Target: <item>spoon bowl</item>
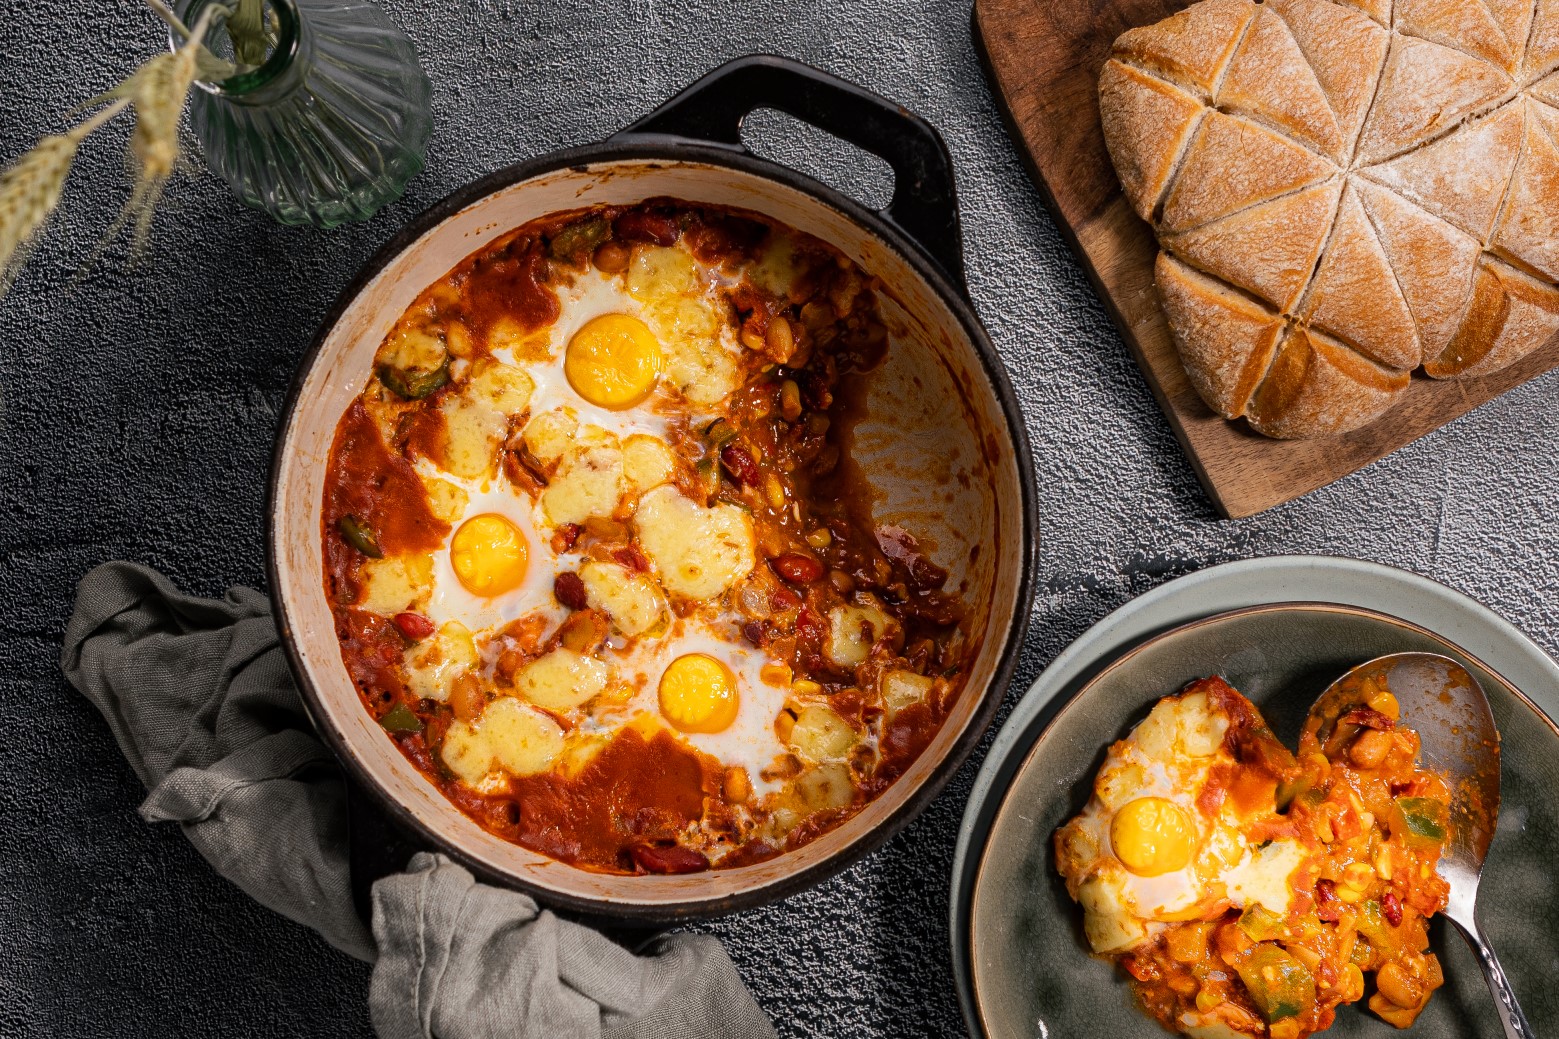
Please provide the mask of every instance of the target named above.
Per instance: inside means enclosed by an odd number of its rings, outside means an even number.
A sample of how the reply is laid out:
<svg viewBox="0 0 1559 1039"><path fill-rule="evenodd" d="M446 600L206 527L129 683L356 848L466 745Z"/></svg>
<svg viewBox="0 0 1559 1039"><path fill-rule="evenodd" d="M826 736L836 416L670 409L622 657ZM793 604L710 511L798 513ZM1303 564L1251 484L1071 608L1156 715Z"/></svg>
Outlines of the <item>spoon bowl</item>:
<svg viewBox="0 0 1559 1039"><path fill-rule="evenodd" d="M1437 870L1450 887L1445 914L1476 953L1494 996L1508 1039L1531 1039L1535 1035L1524 1017L1511 986L1477 921L1476 898L1484 861L1495 832L1500 806L1500 739L1486 695L1475 677L1455 661L1438 653L1410 652L1375 658L1348 671L1319 697L1308 714L1304 731L1315 734L1324 742L1346 712L1367 705L1366 690L1384 687L1397 699L1401 718L1420 737L1420 762L1445 778L1452 792L1448 840Z"/></svg>

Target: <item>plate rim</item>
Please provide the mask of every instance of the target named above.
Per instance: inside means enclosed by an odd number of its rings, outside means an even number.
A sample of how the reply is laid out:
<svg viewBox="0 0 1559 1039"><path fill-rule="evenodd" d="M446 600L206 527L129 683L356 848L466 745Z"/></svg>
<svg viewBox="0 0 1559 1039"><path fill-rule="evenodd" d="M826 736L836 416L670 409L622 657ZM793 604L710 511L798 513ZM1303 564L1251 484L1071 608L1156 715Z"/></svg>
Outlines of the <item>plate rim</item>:
<svg viewBox="0 0 1559 1039"><path fill-rule="evenodd" d="M1045 667L1015 705L986 754L972 786L960 824L949 885L949 935L954 986L966 1028L975 1039L987 1037L974 1001L970 938L973 883L1000 803L1028 750L1077 691L1129 651L1148 640L1198 620L1252 606L1311 603L1359 608L1418 626L1481 663L1552 724L1559 713L1559 663L1516 626L1474 598L1421 574L1385 564L1322 554L1291 554L1238 560L1210 566L1165 583L1121 605L1085 630ZM1470 649L1456 632L1458 619L1481 626L1479 650ZM1291 583L1313 590L1295 592Z"/></svg>

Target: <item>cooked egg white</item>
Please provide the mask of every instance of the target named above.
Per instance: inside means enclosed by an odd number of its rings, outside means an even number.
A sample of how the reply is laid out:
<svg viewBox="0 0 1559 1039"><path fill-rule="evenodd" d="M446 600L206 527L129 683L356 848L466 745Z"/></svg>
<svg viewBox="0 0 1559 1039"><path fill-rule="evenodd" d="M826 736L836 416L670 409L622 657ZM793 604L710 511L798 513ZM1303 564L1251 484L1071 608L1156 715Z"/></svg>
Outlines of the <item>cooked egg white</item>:
<svg viewBox="0 0 1559 1039"><path fill-rule="evenodd" d="M1212 814L1202 808L1201 796L1216 768L1235 764L1222 740L1231 720L1200 691L1162 699L1131 734L1111 747L1094 783L1094 793L1085 809L1060 832L1057 843L1060 866L1085 911L1085 931L1095 952L1120 952L1140 944L1170 921L1202 918L1204 914L1258 903L1280 915L1288 913L1294 896L1291 880L1306 856L1298 842L1276 841L1257 849L1245 835L1253 818L1243 816L1231 798L1222 798ZM1256 814L1272 817L1275 807Z"/></svg>
<svg viewBox="0 0 1559 1039"><path fill-rule="evenodd" d="M665 437L669 420L655 398L672 394L692 403L701 415L736 389L741 348L727 306L718 294L717 281L684 250L641 247L628 275L606 275L593 268L575 275L572 283L558 288L562 314L531 349L542 357L518 360L513 346L494 347L494 357L511 364L522 364L535 384L530 399L531 414L568 409L581 424L597 426L623 439L636 432Z"/></svg>
<svg viewBox="0 0 1559 1039"><path fill-rule="evenodd" d="M523 617L539 613L548 618L549 625L559 623L568 612L557 603L551 588L559 568L570 569L575 557L560 558L551 551L548 528L538 522L537 508L528 495L501 477L483 481L461 481L447 474L433 475L432 467L421 462L425 484L438 479L457 489L464 498L459 514L451 520L451 532L431 557L431 588L426 607L427 616L438 626L454 619L473 632L499 627ZM514 536L525 548L522 560L504 546L480 539L467 546L471 525L491 525L491 517L498 517L512 528ZM465 581L456 567L465 568ZM475 550L461 554L461 547Z"/></svg>
<svg viewBox="0 0 1559 1039"><path fill-rule="evenodd" d="M756 796L761 797L782 787L782 782L762 779L763 771L788 749L775 732L775 721L789 697L788 682L766 680L763 671L770 660L761 651L742 644L734 623L691 617L677 620L664 637L641 639L615 659L618 675L637 690L623 712L629 716L652 716L692 747L710 755L726 765L743 767ZM721 694L714 687L727 680L733 683L735 706L729 717L721 713ZM680 664L685 658L706 658L718 663L724 674L695 660ZM677 723L690 717L696 719L690 728ZM663 687L670 700L663 702ZM677 673L687 667L686 677Z"/></svg>

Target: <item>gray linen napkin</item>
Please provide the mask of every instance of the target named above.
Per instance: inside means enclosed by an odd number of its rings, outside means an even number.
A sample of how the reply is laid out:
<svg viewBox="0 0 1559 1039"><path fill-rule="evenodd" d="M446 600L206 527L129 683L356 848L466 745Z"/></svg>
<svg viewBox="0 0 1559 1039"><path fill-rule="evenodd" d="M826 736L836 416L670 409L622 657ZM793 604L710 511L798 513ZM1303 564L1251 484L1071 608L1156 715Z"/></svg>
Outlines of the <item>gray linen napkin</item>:
<svg viewBox="0 0 1559 1039"><path fill-rule="evenodd" d="M280 647L265 596L236 587L221 601L186 596L145 566L105 563L83 578L64 640L61 664L67 677L102 713L127 759L150 793L139 811L148 822L174 821L215 869L261 903L317 931L338 949L374 963L369 1006L375 1030L386 1039L482 1039L510 1036L712 1039L774 1036L773 1028L746 991L719 942L705 935L673 934L654 940L645 955L635 955L590 928L559 919L523 894L477 883L465 869L440 856L418 854L405 873L381 879L374 885L372 933L354 912L349 882L345 782L328 750L315 738Z"/></svg>

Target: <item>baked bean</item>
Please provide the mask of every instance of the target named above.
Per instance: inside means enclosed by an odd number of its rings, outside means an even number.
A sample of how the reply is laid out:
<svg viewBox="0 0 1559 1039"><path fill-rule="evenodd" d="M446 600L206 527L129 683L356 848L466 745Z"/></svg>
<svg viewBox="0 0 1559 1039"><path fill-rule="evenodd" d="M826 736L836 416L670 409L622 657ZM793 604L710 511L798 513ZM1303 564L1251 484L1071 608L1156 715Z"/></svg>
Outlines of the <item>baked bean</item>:
<svg viewBox="0 0 1559 1039"><path fill-rule="evenodd" d="M482 712L486 705L487 700L478 678L471 674L465 674L456 679L451 687L449 702L455 717L468 722L474 721Z"/></svg>
<svg viewBox="0 0 1559 1039"><path fill-rule="evenodd" d="M1384 965L1376 974L1376 985L1380 994L1398 1006L1408 1008L1417 1007L1421 1000L1421 993L1419 984L1403 967L1399 962L1393 961Z"/></svg>
<svg viewBox="0 0 1559 1039"><path fill-rule="evenodd" d="M1370 769L1378 767L1385 759L1390 750L1392 738L1385 732L1370 727L1361 731L1355 739L1349 751L1349 761L1360 769Z"/></svg>
<svg viewBox="0 0 1559 1039"><path fill-rule="evenodd" d="M629 246L616 240L608 240L596 248L593 258L594 266L603 273L612 274L620 273L626 269L631 259L631 250Z"/></svg>

